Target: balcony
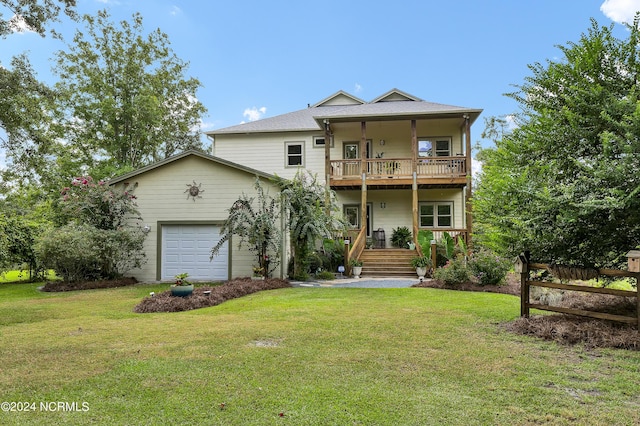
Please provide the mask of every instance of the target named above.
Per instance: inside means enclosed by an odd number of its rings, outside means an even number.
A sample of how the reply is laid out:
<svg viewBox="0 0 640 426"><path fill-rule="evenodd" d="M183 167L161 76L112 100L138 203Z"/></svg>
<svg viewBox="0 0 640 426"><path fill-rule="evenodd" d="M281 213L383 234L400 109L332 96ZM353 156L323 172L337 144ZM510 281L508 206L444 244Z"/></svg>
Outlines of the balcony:
<svg viewBox="0 0 640 426"><path fill-rule="evenodd" d="M342 187L352 187L361 185L363 172L362 162L364 161L364 173L367 185L382 186L404 186L413 184L414 160L405 158L377 158L362 160L356 159L330 160L330 185L337 188ZM452 157L421 157L415 162L416 182L420 185L435 185L457 187L466 186L468 170L466 157L462 156Z"/></svg>

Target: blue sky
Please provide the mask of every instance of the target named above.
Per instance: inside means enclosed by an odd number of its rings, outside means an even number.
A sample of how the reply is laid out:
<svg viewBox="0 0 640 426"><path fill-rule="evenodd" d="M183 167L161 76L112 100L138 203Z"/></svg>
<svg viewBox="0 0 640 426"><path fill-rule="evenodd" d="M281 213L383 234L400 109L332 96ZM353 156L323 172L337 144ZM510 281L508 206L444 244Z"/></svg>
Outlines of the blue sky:
<svg viewBox="0 0 640 426"><path fill-rule="evenodd" d="M191 63L186 75L198 78L202 84L197 96L209 111L202 124L202 130L210 130L302 109L342 89L368 102L395 87L427 101L483 109L483 114L473 127L472 140L479 141L484 125L482 117L503 116L517 111L517 105L504 95L530 75L528 64L559 59L560 50L555 46L578 40L589 29L591 17L604 26L615 25L614 34L624 39L627 30L619 22L632 22L635 10L640 10L640 0L457 0L398 0L387 2L356 0L327 0L320 2L287 1L161 0L78 0L78 12L92 14L101 9L108 8L114 21L129 20L134 12L141 12L147 31L159 28L168 35L173 50L180 59ZM8 64L11 56L27 51L40 79L54 83L51 69L54 52L66 46L61 42L26 32L0 39L0 64ZM77 25L66 20L56 26L69 43ZM4 153L0 151L0 166L4 161ZM7 15L0 5L0 12Z"/></svg>

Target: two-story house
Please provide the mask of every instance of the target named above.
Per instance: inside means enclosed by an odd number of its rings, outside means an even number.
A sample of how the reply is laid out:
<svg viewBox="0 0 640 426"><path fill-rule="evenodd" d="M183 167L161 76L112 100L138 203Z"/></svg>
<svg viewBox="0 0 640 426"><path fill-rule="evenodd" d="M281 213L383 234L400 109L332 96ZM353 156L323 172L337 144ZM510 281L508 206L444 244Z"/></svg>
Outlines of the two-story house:
<svg viewBox="0 0 640 426"><path fill-rule="evenodd" d="M291 178L300 166L319 175L336 192L344 213L354 231L352 255L359 258L364 247L389 247L392 230L406 225L416 235L420 229L430 229L438 239L444 231L467 238L471 233L471 213L468 208L471 192L471 126L482 110L431 103L394 89L369 102L364 101L344 92L339 92L305 109L257 121L208 132L213 141L213 155L270 173Z"/></svg>
<svg viewBox="0 0 640 426"><path fill-rule="evenodd" d="M257 172L267 180L270 175L293 177L300 167L320 177L333 190L352 229L350 237L352 257L362 257L366 247L373 247L375 251L391 247L390 239L393 229L407 226L415 237L420 229L432 230L438 239L444 231L470 239L471 231L471 126L481 113L480 109L460 107L427 102L401 91L394 89L369 102L341 91L305 109L260 120L207 132L212 142L212 157L200 155L198 167L186 168L182 177L174 175L165 179L184 181L183 185L202 183L208 197L227 208L243 192L252 193L249 175ZM169 201L163 191L140 195L147 172L137 171L116 179L113 183L138 182L138 200L144 205L144 195L159 200L150 202L151 209L141 206L141 214L160 237L151 238L149 257L153 264L139 274L139 279L166 279L171 272L189 268L177 264L166 272L162 264L167 264L164 231L190 221L188 211L180 208L180 218L170 219L165 215L161 224L154 223L159 203ZM250 275L250 260L231 246L226 264L228 277ZM166 160L159 166L149 166L146 170L157 174L163 169L174 169L176 161L184 161L195 153ZM194 199L192 207L194 220L202 222L206 203ZM233 182L216 177L219 170L232 170L245 176ZM226 217L218 213L218 218L209 213L207 225L215 227ZM229 190L223 188L224 181L231 185ZM233 258L244 259L244 263L234 262ZM197 206L203 206L202 212L196 212ZM162 179L158 174L153 179Z"/></svg>

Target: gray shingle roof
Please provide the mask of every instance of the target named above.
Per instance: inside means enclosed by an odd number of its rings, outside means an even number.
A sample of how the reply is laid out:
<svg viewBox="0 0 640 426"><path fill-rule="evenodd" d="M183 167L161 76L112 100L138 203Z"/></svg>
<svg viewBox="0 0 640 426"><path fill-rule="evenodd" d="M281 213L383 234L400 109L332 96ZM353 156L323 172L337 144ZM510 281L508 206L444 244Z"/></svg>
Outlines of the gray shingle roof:
<svg viewBox="0 0 640 426"><path fill-rule="evenodd" d="M274 132L309 131L319 131L323 129L320 124L323 120L338 121L357 121L361 119L375 120L394 119L402 119L426 117L445 117L449 115L469 114L472 123L480 114L482 110L423 101L405 93L394 89L368 103L344 105L323 105L335 97L345 92L340 92L309 108L264 119L206 132L208 135ZM388 101L390 97L408 99Z"/></svg>

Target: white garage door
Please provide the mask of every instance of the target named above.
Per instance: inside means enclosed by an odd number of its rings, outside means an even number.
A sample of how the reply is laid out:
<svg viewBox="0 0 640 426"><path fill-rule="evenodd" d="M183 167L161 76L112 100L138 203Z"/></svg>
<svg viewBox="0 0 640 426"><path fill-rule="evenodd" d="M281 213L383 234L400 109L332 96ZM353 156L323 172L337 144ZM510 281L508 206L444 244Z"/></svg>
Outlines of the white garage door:
<svg viewBox="0 0 640 426"><path fill-rule="evenodd" d="M189 278L201 280L228 280L228 263L229 259L228 242L222 247L218 255L210 261L210 250L220 239L219 227L212 225L162 225L162 280L172 280L175 275L185 272L189 273Z"/></svg>

